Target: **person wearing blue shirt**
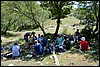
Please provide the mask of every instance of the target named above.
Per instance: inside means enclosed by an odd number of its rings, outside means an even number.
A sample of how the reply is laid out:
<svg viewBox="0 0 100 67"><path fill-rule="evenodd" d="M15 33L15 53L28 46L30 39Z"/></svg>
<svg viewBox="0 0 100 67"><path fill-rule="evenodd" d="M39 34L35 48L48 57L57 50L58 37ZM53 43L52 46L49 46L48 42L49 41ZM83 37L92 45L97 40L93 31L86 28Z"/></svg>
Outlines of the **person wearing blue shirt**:
<svg viewBox="0 0 100 67"><path fill-rule="evenodd" d="M9 52L5 54L4 55L5 58L10 59L8 58L13 58L14 60L15 57L19 57L20 55L21 49L17 42L16 41L12 47L10 47L11 52Z"/></svg>
<svg viewBox="0 0 100 67"><path fill-rule="evenodd" d="M37 42L39 41L35 40L35 45L34 45L32 54L36 56L38 55L42 55L43 53L43 49L41 44Z"/></svg>
<svg viewBox="0 0 100 67"><path fill-rule="evenodd" d="M2 39L1 41L1 57L3 60L4 50L5 50L3 46L2 45Z"/></svg>
<svg viewBox="0 0 100 67"><path fill-rule="evenodd" d="M42 40L41 41L43 49L44 49L45 46L46 48L47 42L46 36L45 38L42 34L41 36Z"/></svg>
<svg viewBox="0 0 100 67"><path fill-rule="evenodd" d="M2 47L1 48L1 57L3 60L3 55L5 54L3 54L5 49Z"/></svg>
<svg viewBox="0 0 100 67"><path fill-rule="evenodd" d="M11 49L12 49L12 55L13 57L20 56L20 52L21 52L20 46L16 43L14 43L14 44Z"/></svg>
<svg viewBox="0 0 100 67"><path fill-rule="evenodd" d="M63 39L61 35L59 35L57 39L57 42L59 46L62 45Z"/></svg>
<svg viewBox="0 0 100 67"><path fill-rule="evenodd" d="M38 43L41 43L42 39L40 34L38 34L38 39L37 37Z"/></svg>

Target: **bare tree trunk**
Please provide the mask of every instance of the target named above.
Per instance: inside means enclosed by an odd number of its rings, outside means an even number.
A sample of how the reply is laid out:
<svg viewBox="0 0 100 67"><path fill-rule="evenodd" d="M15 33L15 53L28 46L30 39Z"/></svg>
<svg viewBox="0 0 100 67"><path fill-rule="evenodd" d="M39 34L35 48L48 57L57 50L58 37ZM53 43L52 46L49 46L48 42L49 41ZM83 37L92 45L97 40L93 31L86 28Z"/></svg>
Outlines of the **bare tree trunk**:
<svg viewBox="0 0 100 67"><path fill-rule="evenodd" d="M96 16L97 20L96 23L96 27L94 31L93 32L93 38L95 34L98 30L99 32L99 13L97 18Z"/></svg>
<svg viewBox="0 0 100 67"><path fill-rule="evenodd" d="M94 13L97 20L96 23L96 27L94 31L93 32L93 38L94 36L99 29L99 10L98 12L98 16L97 13L97 9L96 5L97 7L97 2L95 1L93 5L94 5Z"/></svg>
<svg viewBox="0 0 100 67"><path fill-rule="evenodd" d="M58 17L57 21L57 25L55 33L55 36L59 35L58 34L59 29L60 25L60 17Z"/></svg>
<svg viewBox="0 0 100 67"><path fill-rule="evenodd" d="M39 26L42 31L45 37L46 34L43 28L37 20L33 19L31 19L35 21L38 26Z"/></svg>

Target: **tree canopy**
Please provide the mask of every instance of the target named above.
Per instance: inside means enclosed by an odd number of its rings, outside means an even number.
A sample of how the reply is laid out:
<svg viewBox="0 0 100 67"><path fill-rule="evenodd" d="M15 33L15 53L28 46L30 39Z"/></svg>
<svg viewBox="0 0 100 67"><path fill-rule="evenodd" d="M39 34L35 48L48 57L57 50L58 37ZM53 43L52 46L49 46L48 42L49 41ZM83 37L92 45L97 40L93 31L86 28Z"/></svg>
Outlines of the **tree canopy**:
<svg viewBox="0 0 100 67"><path fill-rule="evenodd" d="M43 27L43 22L47 20L45 19L49 19L49 17L50 11L44 10L39 6L40 5L35 2L37 1L10 1L12 2L8 1L2 1L1 4L1 18L2 16L1 21L2 26L1 29L2 27L1 31L5 33L8 29L8 27L10 31L12 28L12 30L16 29L17 30L26 29L30 28L28 29L33 29L39 27L43 28L41 27ZM2 28L4 27L7 29Z"/></svg>

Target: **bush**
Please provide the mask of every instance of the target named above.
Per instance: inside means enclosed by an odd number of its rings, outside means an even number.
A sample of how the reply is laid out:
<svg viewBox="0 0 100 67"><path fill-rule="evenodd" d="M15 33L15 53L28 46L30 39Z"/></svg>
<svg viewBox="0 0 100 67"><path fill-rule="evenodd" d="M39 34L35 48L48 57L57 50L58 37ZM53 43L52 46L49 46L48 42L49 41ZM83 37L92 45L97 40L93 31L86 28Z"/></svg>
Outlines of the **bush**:
<svg viewBox="0 0 100 67"><path fill-rule="evenodd" d="M46 34L46 38L52 40L53 42L54 38L54 34L48 33Z"/></svg>
<svg viewBox="0 0 100 67"><path fill-rule="evenodd" d="M86 40L90 41L91 39L92 34L92 30L90 26L87 25L85 28L83 28L81 32L86 39Z"/></svg>

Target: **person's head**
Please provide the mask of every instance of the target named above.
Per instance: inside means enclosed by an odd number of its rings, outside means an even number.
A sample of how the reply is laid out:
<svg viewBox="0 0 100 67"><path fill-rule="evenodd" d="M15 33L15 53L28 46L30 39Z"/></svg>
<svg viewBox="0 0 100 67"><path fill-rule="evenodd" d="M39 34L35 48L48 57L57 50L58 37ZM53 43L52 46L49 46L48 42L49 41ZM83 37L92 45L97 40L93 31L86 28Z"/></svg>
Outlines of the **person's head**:
<svg viewBox="0 0 100 67"><path fill-rule="evenodd" d="M38 40L35 40L34 42L35 44L38 43Z"/></svg>
<svg viewBox="0 0 100 67"><path fill-rule="evenodd" d="M69 41L69 38L65 39L68 41Z"/></svg>
<svg viewBox="0 0 100 67"><path fill-rule="evenodd" d="M17 41L16 43L15 41L14 45L18 45Z"/></svg>
<svg viewBox="0 0 100 67"><path fill-rule="evenodd" d="M38 34L38 37L40 37L40 34Z"/></svg>
<svg viewBox="0 0 100 67"><path fill-rule="evenodd" d="M63 36L61 35L58 36L59 38Z"/></svg>
<svg viewBox="0 0 100 67"><path fill-rule="evenodd" d="M85 41L85 37L82 37L81 40L84 41Z"/></svg>
<svg viewBox="0 0 100 67"><path fill-rule="evenodd" d="M35 35L35 32L30 33L34 35Z"/></svg>
<svg viewBox="0 0 100 67"><path fill-rule="evenodd" d="M76 30L79 31L79 29Z"/></svg>
<svg viewBox="0 0 100 67"><path fill-rule="evenodd" d="M29 36L33 35L31 34L33 33L29 32Z"/></svg>
<svg viewBox="0 0 100 67"><path fill-rule="evenodd" d="M50 39L47 40L50 41Z"/></svg>
<svg viewBox="0 0 100 67"><path fill-rule="evenodd" d="M41 35L42 38L45 36Z"/></svg>

